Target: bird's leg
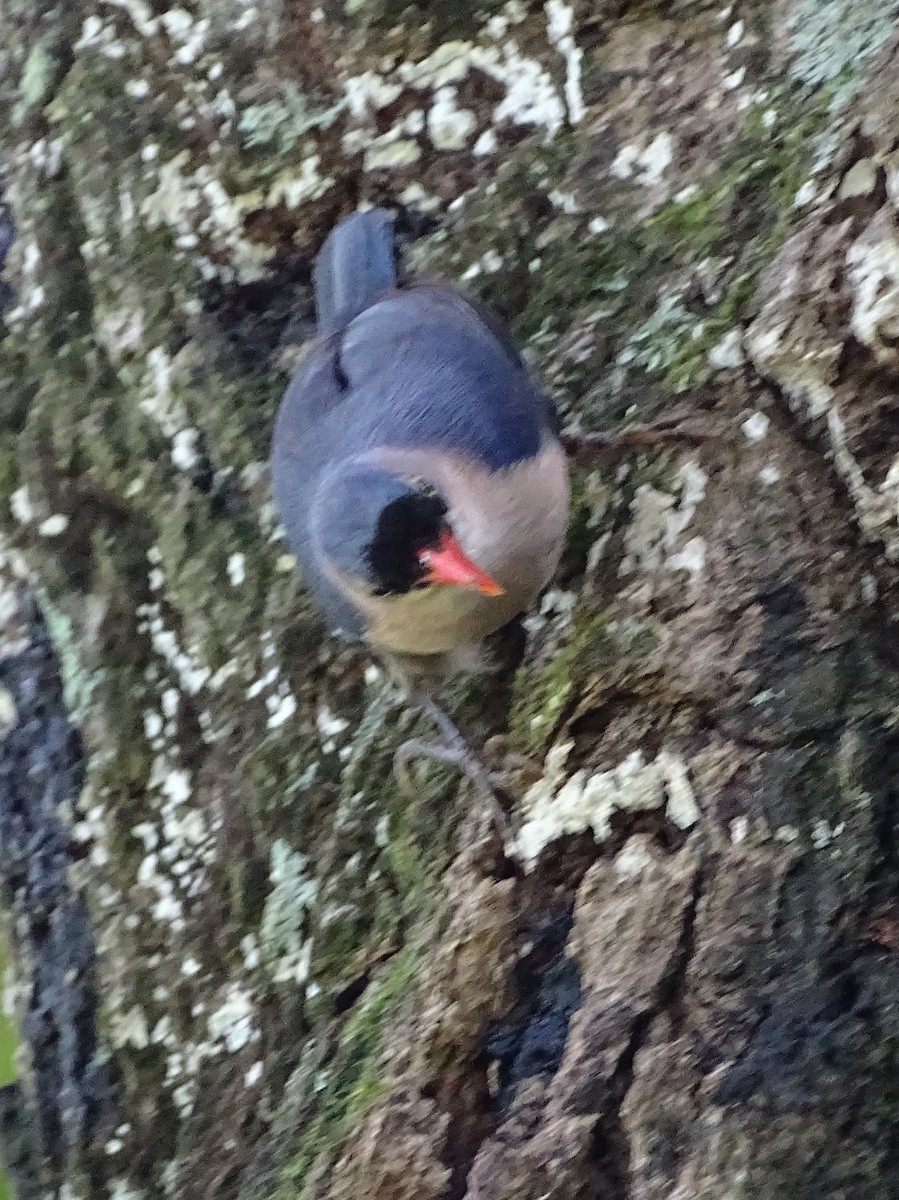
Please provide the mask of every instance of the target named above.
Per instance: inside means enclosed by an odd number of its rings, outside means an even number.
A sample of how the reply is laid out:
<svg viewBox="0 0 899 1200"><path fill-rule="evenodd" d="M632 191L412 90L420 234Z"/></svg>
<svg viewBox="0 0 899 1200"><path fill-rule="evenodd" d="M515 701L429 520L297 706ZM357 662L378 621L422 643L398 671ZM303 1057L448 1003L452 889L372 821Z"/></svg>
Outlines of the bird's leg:
<svg viewBox="0 0 899 1200"><path fill-rule="evenodd" d="M714 433L690 412L672 415L647 424L631 426L616 433L594 432L584 434L562 435L560 440L567 454L577 462L585 464L597 458L606 458L651 446L675 443L698 445L714 437Z"/></svg>
<svg viewBox="0 0 899 1200"><path fill-rule="evenodd" d="M409 772L409 763L420 756L456 766L467 776L481 797L487 804L501 832L509 833L508 819L496 796L487 769L453 721L438 703L420 686L408 686L409 700L413 706L419 708L431 718L442 735L443 743L431 743L417 738L409 739L400 745L394 757L394 769L401 787L408 792L413 790Z"/></svg>

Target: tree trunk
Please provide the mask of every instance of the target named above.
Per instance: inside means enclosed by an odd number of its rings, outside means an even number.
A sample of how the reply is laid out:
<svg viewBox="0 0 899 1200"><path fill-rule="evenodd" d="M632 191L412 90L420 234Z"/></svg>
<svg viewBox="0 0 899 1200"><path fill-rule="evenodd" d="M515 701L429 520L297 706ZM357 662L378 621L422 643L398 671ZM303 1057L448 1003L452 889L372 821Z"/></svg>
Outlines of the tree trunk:
<svg viewBox="0 0 899 1200"><path fill-rule="evenodd" d="M899 368L899 4L882 0L483 4L242 0L6 0L0 60L0 132L13 222L0 375L2 590L0 852L23 1064L3 1106L8 1162L21 1197L360 1200L821 1200L899 1196L899 651L899 438L895 398ZM516 832L504 845L473 795L442 767L421 765L413 798L399 794L389 769L394 748L419 725L364 654L333 642L303 592L271 510L265 463L275 408L311 325L310 263L331 223L364 200L395 206L410 267L459 279L505 314L574 428L612 429L689 408L714 435L699 447L647 451L578 475L569 543L556 584L530 619L521 663L454 686L454 707L503 761Z"/></svg>

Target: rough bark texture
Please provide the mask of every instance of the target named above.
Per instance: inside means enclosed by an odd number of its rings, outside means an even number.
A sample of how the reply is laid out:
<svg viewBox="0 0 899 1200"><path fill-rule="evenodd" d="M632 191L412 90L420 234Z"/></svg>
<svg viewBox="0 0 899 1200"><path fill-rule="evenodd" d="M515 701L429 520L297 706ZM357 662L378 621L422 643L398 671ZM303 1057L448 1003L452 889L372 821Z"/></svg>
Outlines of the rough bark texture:
<svg viewBox="0 0 899 1200"><path fill-rule="evenodd" d="M899 1196L899 655L899 439L895 394L899 369L899 4L873 0L618 3L324 4L303 0L6 0L0 54L0 129L13 221L0 374L0 484L4 574L0 857L23 1036L22 1078L3 1106L8 1152L22 1195L338 1200L768 1200L871 1200ZM653 453L579 478L567 555L515 671L457 685L455 704L468 721L532 761L508 773L516 840L503 847L457 778L423 766L415 799L397 795L388 764L413 722L362 654L333 645L304 596L273 520L264 465L275 406L310 325L309 265L330 223L363 199L397 206L411 264L459 278L505 312L573 425L609 427L685 405L702 408L718 436L700 449Z"/></svg>

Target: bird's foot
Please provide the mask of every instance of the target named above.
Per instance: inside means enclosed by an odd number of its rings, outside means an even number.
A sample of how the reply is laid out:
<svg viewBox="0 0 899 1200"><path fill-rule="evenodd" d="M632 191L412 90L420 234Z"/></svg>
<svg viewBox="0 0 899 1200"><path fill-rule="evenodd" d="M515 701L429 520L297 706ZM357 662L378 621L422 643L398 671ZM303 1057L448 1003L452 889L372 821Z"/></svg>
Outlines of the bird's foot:
<svg viewBox="0 0 899 1200"><path fill-rule="evenodd" d="M562 435L561 442L568 456L580 463L587 463L598 458L605 458L651 446L675 443L698 445L713 439L716 435L700 414L692 411L672 415L647 424L631 426L616 433L595 432L577 435Z"/></svg>
<svg viewBox="0 0 899 1200"><path fill-rule="evenodd" d="M474 754L467 748L461 749L417 738L405 740L398 748L394 756L394 771L401 790L410 794L414 793L415 787L410 770L410 764L416 759L427 758L458 767L471 782L480 797L489 809L491 816L502 834L511 833L508 817L498 800L487 770Z"/></svg>
<svg viewBox="0 0 899 1200"><path fill-rule="evenodd" d="M416 688L413 694L413 702L430 716L438 727L444 739L442 743L435 743L417 738L408 739L401 744L394 755L394 771L401 788L409 794L415 791L409 765L417 758L427 758L458 767L470 781L489 810L493 820L502 835L511 835L511 828L508 817L498 798L488 770L480 758L471 748L452 720L432 698Z"/></svg>

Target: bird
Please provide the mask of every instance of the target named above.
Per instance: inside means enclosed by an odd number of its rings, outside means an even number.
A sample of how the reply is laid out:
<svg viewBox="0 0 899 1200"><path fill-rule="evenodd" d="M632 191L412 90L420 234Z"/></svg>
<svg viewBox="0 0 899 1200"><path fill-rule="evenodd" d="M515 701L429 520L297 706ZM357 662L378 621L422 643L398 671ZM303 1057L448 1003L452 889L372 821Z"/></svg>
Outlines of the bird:
<svg viewBox="0 0 899 1200"><path fill-rule="evenodd" d="M532 605L555 573L568 526L570 495L568 464L554 404L537 383L496 315L449 282L399 278L391 213L376 207L343 218L328 234L313 269L317 335L290 382L276 418L270 460L273 495L278 516L305 582L336 635L364 642L399 674L413 700L435 720L444 740L441 746L410 740L398 751L397 766L423 752L461 766L483 793L493 794L487 773L456 726L421 680L431 680Z"/></svg>
<svg viewBox="0 0 899 1200"><path fill-rule="evenodd" d="M409 740L396 755L397 770L420 753L460 765L483 794L494 796L487 771L435 696L430 682L470 655L470 649L531 608L554 574L564 546L570 507L569 458L584 448L562 434L556 406L535 379L497 314L450 282L399 276L392 213L373 207L344 217L328 234L312 268L317 332L288 386L275 421L270 460L273 497L279 520L302 577L335 634L364 643L398 675L413 703L430 714L442 734L442 745ZM597 435L600 450L628 442L617 435ZM646 426L629 444L651 443L655 434Z"/></svg>

